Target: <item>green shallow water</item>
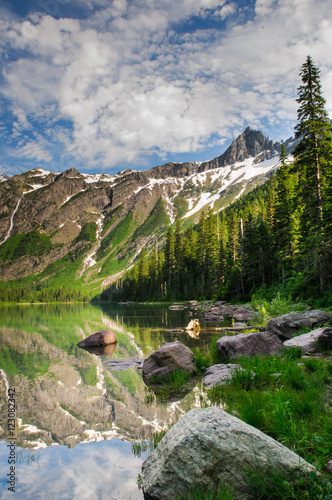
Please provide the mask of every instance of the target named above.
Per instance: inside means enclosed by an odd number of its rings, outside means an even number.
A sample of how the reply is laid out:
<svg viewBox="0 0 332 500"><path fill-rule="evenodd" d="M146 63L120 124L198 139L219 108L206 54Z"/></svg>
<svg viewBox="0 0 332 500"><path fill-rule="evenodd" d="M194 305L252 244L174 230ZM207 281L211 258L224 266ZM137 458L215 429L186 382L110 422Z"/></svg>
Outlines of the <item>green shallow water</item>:
<svg viewBox="0 0 332 500"><path fill-rule="evenodd" d="M16 414L15 429L15 453L16 481L15 498L90 499L118 498L123 499L143 499L142 492L137 488L136 480L143 461L148 455L154 431L163 429L173 423L192 407L199 405L204 396L200 382L171 401L161 401L144 385L140 370L132 369L121 372L109 370L103 362L107 359L145 358L164 342L179 340L191 348L196 347L207 351L213 337L221 335L211 329L203 330L197 340L186 333L175 334L164 330L185 327L192 318L187 311L170 311L166 305L108 305L95 307L90 304L37 304L0 307L0 398L1 402L0 455L1 498L12 498L13 493L7 489L9 429L6 424L8 419L8 389L15 389ZM77 343L85 337L101 329L113 329L117 336L118 342L114 354L98 356L78 348Z"/></svg>

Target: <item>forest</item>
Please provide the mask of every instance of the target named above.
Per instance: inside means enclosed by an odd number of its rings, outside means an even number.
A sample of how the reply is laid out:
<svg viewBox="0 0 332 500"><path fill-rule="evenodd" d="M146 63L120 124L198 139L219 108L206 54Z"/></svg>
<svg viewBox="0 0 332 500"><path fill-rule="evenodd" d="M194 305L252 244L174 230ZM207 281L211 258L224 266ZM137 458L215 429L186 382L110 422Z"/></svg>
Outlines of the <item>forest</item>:
<svg viewBox="0 0 332 500"><path fill-rule="evenodd" d="M256 294L267 297L280 293L295 300L313 299L321 306L332 305L332 154L331 123L326 110L326 102L322 94L319 71L309 55L301 69L300 75L302 82L298 89L298 119L294 134L300 141L289 158L283 142L280 155L280 166L268 181L234 203L223 211L214 214L211 208L202 213L198 224L182 230L180 219L168 229L163 249L154 249L148 256L144 247L135 266L101 295L101 300L167 300L204 299L249 300Z"/></svg>

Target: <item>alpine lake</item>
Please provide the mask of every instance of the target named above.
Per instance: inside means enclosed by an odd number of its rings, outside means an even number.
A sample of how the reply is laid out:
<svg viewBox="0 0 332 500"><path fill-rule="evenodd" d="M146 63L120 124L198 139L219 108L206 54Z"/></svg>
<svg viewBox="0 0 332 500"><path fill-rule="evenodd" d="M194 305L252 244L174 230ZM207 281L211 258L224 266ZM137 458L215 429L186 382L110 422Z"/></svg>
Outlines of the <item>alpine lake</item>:
<svg viewBox="0 0 332 500"><path fill-rule="evenodd" d="M200 377L196 376L177 393L157 392L146 386L139 367L119 371L106 364L108 360L135 358L144 359L164 343L178 340L192 349L197 348L202 352L207 352L214 337L219 338L222 334L216 327L229 326L229 322L210 325L200 319L201 331L198 338L191 337L188 332L172 333L164 330L184 329L195 316L185 310L169 310L168 305L134 304L111 304L95 306L91 304L30 304L0 306L0 398L1 402L0 443L0 497L4 499L96 500L111 499L143 499L143 494L137 485L142 464L153 448L154 435L166 429L192 408L206 405L206 394ZM87 336L104 329L114 330L119 341L101 353L94 354L79 348L76 344ZM9 488L14 472L15 495Z"/></svg>

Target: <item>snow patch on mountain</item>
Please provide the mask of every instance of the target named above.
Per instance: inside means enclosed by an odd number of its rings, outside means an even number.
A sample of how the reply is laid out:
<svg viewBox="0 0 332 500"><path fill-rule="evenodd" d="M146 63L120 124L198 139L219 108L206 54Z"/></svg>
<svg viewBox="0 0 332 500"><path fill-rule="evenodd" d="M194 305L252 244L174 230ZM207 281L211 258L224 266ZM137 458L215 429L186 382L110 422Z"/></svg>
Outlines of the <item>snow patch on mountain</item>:
<svg viewBox="0 0 332 500"><path fill-rule="evenodd" d="M84 178L85 182L89 184L99 182L104 182L108 183L113 184L117 181L117 176L112 176L108 174L102 173L98 174L81 174Z"/></svg>
<svg viewBox="0 0 332 500"><path fill-rule="evenodd" d="M191 182L196 186L201 185L202 187L209 177L210 179L212 188L219 180L222 184L217 193L207 192L203 192L198 199L192 197L187 199L189 206L189 211L181 218L184 219L190 217L199 211L205 206L212 206L220 197L227 187L244 181L248 181L255 177L266 174L279 166L279 157L275 156L256 164L257 157L252 157L240 162L228 166L206 171L198 174L193 174L190 178ZM235 198L233 201L239 198L243 193L246 187L246 185Z"/></svg>

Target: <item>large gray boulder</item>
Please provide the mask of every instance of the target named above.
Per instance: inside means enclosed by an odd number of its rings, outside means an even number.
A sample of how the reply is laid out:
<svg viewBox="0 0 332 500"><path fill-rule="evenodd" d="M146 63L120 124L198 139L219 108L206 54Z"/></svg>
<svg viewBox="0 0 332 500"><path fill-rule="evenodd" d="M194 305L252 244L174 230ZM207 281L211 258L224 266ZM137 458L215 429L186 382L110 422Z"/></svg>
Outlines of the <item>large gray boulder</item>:
<svg viewBox="0 0 332 500"><path fill-rule="evenodd" d="M288 348L293 347L298 347L302 349L305 354L309 354L314 353L317 349L317 343L321 335L325 329L323 328L318 328L308 333L297 336L284 342L283 345Z"/></svg>
<svg viewBox="0 0 332 500"><path fill-rule="evenodd" d="M195 367L194 356L191 350L186 346L177 340L176 342L165 343L162 347L153 353L144 361L143 368L143 372L142 372L144 381L147 382L152 378L156 378L161 379L171 374L177 370L181 370L186 371L192 374L195 372Z"/></svg>
<svg viewBox="0 0 332 500"><path fill-rule="evenodd" d="M296 454L270 437L253 427L217 408L213 407L205 409L194 409L190 411L171 428L142 466L142 483L145 500L168 500L176 497L181 494L185 496L193 485L199 485L204 488L214 488L222 481L230 486L234 486L238 500L249 498L250 492L246 479L246 472L249 468L261 471L279 473L286 479L316 469Z"/></svg>
<svg viewBox="0 0 332 500"><path fill-rule="evenodd" d="M294 311L288 314L276 317L268 321L266 330L275 334L282 340L286 340L289 339L298 333L300 329L305 328L313 329L321 326L325 324L332 324L332 315L321 310L314 310L312 311Z"/></svg>
<svg viewBox="0 0 332 500"><path fill-rule="evenodd" d="M281 340L274 334L267 332L252 332L254 333L240 334L233 336L224 336L217 340L217 349L223 361L224 360L233 360L240 356L247 356L276 354L280 352L283 346Z"/></svg>

